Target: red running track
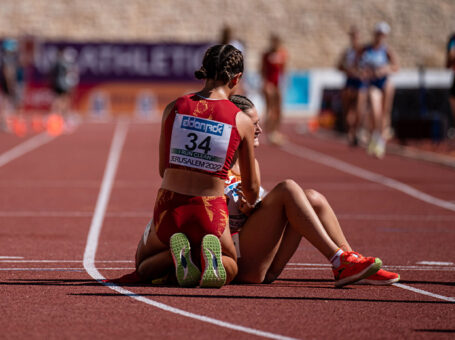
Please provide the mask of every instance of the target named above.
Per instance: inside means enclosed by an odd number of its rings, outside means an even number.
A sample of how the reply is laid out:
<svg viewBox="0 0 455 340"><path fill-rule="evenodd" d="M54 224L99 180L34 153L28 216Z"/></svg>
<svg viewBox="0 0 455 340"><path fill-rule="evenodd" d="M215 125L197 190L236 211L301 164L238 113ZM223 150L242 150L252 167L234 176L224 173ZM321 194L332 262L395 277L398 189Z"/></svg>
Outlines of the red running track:
<svg viewBox="0 0 455 340"><path fill-rule="evenodd" d="M337 141L312 135L297 135L291 125L286 127L290 141L285 150L263 144L257 152L262 171L263 185L268 189L285 178L292 178L305 188L313 188L325 194L337 214L351 244L359 252L380 257L387 268L400 272L402 286L379 287L352 285L342 289L334 289L330 268L324 258L305 241L277 281L270 285L232 285L215 290L149 286L109 287L99 284L89 274L112 278L130 272L133 266L135 248L150 217L160 180L158 174L158 124L121 123L91 124L85 123L74 133L52 139L29 137L35 148L23 149L24 139L0 133L0 299L2 337L9 339L137 338L278 338L321 339L452 338L455 332L454 302L455 298L455 169L391 155L380 161L370 157L361 149L353 149ZM14 149L17 157L5 158ZM104 210L102 197L108 199Z"/></svg>

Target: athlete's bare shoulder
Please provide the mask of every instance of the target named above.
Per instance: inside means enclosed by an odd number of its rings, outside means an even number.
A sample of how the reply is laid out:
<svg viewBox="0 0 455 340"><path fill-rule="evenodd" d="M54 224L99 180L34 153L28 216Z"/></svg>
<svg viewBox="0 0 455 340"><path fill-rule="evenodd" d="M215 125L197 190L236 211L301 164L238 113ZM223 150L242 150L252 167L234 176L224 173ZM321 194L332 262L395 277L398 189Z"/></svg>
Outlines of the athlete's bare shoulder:
<svg viewBox="0 0 455 340"><path fill-rule="evenodd" d="M162 119L163 123L172 111L174 107L176 102L177 102L177 99L167 105L163 112Z"/></svg>
<svg viewBox="0 0 455 340"><path fill-rule="evenodd" d="M247 114L242 111L239 111L236 116L236 125L240 135L242 138L246 135L252 131L254 136L254 127L253 123Z"/></svg>

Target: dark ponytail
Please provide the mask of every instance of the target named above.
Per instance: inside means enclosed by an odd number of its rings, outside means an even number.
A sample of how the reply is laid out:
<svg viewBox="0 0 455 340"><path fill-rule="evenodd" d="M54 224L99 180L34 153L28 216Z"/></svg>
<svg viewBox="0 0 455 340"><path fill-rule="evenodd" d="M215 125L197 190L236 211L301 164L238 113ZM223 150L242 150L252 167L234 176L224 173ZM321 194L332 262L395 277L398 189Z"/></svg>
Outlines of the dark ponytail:
<svg viewBox="0 0 455 340"><path fill-rule="evenodd" d="M207 50L204 56L201 68L195 72L195 77L198 79L209 79L220 80L225 84L237 74L243 72L244 67L243 62L243 56L241 52L231 45L214 45Z"/></svg>

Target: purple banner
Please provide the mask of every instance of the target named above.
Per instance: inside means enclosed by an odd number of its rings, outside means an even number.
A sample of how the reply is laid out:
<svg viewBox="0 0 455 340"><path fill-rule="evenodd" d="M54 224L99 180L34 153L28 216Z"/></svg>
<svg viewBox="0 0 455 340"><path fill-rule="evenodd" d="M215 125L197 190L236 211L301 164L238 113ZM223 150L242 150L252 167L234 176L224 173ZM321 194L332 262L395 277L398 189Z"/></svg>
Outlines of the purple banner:
<svg viewBox="0 0 455 340"><path fill-rule="evenodd" d="M107 43L97 42L77 43L55 42L45 42L38 45L35 57L33 75L33 81L42 82L47 80L50 71L56 60L59 48L63 48L65 55L72 59L78 68L80 84L97 83L119 81L147 82L154 81L195 81L194 72L200 67L204 53L211 44L207 43L188 44L184 43L158 43L154 44L136 43Z"/></svg>

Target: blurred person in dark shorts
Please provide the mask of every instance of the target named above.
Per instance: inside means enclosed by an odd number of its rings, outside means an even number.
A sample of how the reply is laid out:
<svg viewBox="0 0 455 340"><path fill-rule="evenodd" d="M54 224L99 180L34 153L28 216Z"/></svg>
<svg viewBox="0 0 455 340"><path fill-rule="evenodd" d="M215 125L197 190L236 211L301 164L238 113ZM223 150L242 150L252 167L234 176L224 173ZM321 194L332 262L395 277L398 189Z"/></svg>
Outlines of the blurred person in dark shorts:
<svg viewBox="0 0 455 340"><path fill-rule="evenodd" d="M350 45L343 53L337 65L338 69L346 74L346 81L344 89L342 91L342 96L343 112L345 119L347 130L347 134L349 145L353 146L357 146L358 142L357 135L357 131L361 119L360 114L363 113L358 107L358 94L361 91L366 93L367 85L363 80L360 73L359 62L362 51L362 47L359 40L359 32L356 26L352 26L349 31Z"/></svg>
<svg viewBox="0 0 455 340"><path fill-rule="evenodd" d="M449 39L447 46L446 63L446 67L452 70L453 76L452 83L449 94L449 98L450 106L452 114L452 124L448 131L448 137L451 139L455 139L455 33L453 33Z"/></svg>
<svg viewBox="0 0 455 340"><path fill-rule="evenodd" d="M370 142L368 146L368 153L381 159L385 154L387 141L393 134L390 125L391 120L390 117L392 108L394 93L394 88L389 76L399 69L397 58L394 52L386 43L386 39L390 31L390 26L385 22L379 22L375 27L373 34L373 42L364 47L360 63L364 73L364 77L368 82L368 99L370 104L372 115L372 132ZM366 101L364 97L359 99L364 103L360 105L365 107Z"/></svg>

